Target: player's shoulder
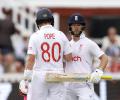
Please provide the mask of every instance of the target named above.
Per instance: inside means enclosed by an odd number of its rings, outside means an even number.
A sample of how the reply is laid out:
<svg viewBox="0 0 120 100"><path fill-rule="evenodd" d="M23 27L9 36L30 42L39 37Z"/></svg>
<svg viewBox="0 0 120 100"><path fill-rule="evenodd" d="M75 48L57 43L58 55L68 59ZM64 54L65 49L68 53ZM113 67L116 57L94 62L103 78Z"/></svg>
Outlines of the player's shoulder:
<svg viewBox="0 0 120 100"><path fill-rule="evenodd" d="M74 42L72 38L69 42L71 43L69 44L73 44Z"/></svg>
<svg viewBox="0 0 120 100"><path fill-rule="evenodd" d="M98 45L95 43L96 42L91 39L87 37L86 36L85 41L88 43L86 44L93 45Z"/></svg>
<svg viewBox="0 0 120 100"><path fill-rule="evenodd" d="M66 33L61 32L63 31L58 31L58 34L61 39L66 39L67 38L65 34Z"/></svg>
<svg viewBox="0 0 120 100"><path fill-rule="evenodd" d="M30 36L31 39L36 39L38 36L39 31L35 31L37 32L32 33Z"/></svg>
<svg viewBox="0 0 120 100"><path fill-rule="evenodd" d="M30 36L35 37L39 35L40 35L41 31L42 30L37 30L36 32L32 33L33 34Z"/></svg>
<svg viewBox="0 0 120 100"><path fill-rule="evenodd" d="M58 33L61 35L65 35L62 31L58 30Z"/></svg>

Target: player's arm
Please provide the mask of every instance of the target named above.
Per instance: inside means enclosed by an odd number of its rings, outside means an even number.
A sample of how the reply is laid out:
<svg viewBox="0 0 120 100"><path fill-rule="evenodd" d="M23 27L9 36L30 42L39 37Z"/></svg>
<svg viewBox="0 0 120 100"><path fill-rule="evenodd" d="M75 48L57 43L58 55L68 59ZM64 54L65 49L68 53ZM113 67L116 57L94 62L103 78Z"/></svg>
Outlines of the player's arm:
<svg viewBox="0 0 120 100"><path fill-rule="evenodd" d="M27 79L27 78L30 79L32 75L32 71L35 60L35 56L37 53L36 40L35 42L36 38L34 34L30 37L30 38L28 46L28 49L27 54L25 67L24 74L24 78Z"/></svg>
<svg viewBox="0 0 120 100"><path fill-rule="evenodd" d="M24 94L27 94L28 90L28 86L30 81L31 81L32 76L32 72L35 59L35 55L29 54L28 54L26 58L26 61L24 73L24 78L20 83L19 87L20 91Z"/></svg>
<svg viewBox="0 0 120 100"><path fill-rule="evenodd" d="M67 54L63 56L66 62L67 61L69 62L72 61L72 53L68 53L70 54Z"/></svg>
<svg viewBox="0 0 120 100"><path fill-rule="evenodd" d="M33 68L33 67L35 60L35 55L31 54L28 54L26 58L25 70L32 70Z"/></svg>
<svg viewBox="0 0 120 100"><path fill-rule="evenodd" d="M64 34L63 32L62 35L63 33L63 37L62 37L64 42L63 53L63 57L65 61L72 61L72 49L69 41L65 35Z"/></svg>
<svg viewBox="0 0 120 100"><path fill-rule="evenodd" d="M95 57L98 57L100 60L100 64L91 74L91 76L90 81L96 83L98 83L100 81L101 77L103 74L105 68L108 62L108 58L104 53L98 46L96 43L93 43L91 47L92 48L94 48L94 50L91 50L91 54Z"/></svg>
<svg viewBox="0 0 120 100"><path fill-rule="evenodd" d="M106 54L103 54L103 55L99 57L100 61L100 64L98 68L102 70L104 70L106 67L108 62L108 58Z"/></svg>
<svg viewBox="0 0 120 100"><path fill-rule="evenodd" d="M35 62L35 55L31 54L28 54L26 58L26 61L24 73L24 79L27 80L31 80L32 74L33 66Z"/></svg>
<svg viewBox="0 0 120 100"><path fill-rule="evenodd" d="M27 94L28 90L28 86L30 81L31 81L32 75L33 66L35 61L36 50L36 46L34 37L31 37L29 41L27 54L25 66L24 75L24 79L20 82L19 87L20 91L25 94Z"/></svg>

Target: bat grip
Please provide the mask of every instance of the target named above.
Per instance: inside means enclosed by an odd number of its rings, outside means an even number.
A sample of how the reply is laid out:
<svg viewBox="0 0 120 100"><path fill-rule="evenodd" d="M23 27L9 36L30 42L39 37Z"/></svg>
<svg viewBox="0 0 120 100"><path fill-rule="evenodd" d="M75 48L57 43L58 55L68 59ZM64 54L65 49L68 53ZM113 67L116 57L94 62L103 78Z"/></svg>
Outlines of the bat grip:
<svg viewBox="0 0 120 100"><path fill-rule="evenodd" d="M24 100L27 100L27 96L24 96Z"/></svg>
<svg viewBox="0 0 120 100"><path fill-rule="evenodd" d="M113 77L108 75L105 75L101 76L101 79L107 80L111 80L112 78Z"/></svg>

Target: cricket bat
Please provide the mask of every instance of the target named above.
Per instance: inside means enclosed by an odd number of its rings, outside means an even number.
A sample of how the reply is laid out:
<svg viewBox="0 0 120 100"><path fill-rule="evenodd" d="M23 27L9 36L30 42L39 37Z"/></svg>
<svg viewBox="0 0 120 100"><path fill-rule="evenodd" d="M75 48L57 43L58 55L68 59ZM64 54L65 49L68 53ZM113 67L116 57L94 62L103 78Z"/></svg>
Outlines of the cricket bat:
<svg viewBox="0 0 120 100"><path fill-rule="evenodd" d="M47 73L45 78L47 82L84 82L89 80L90 78L90 74L83 74L77 73L69 74L65 74L51 73ZM100 78L106 80L111 80L112 78L112 76L108 75L104 75Z"/></svg>

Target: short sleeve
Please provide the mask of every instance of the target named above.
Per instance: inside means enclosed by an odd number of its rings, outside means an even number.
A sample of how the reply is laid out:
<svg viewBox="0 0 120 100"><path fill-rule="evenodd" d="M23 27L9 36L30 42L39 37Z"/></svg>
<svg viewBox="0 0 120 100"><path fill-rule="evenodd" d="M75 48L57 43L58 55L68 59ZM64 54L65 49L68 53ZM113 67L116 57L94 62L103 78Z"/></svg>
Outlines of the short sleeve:
<svg viewBox="0 0 120 100"><path fill-rule="evenodd" d="M95 42L92 42L91 45L90 50L93 56L98 57L98 58L104 54L104 53Z"/></svg>
<svg viewBox="0 0 120 100"><path fill-rule="evenodd" d="M29 40L28 47L28 49L27 54L31 54L36 55L36 50L37 52L36 48L35 39L33 36L34 35L32 35Z"/></svg>
<svg viewBox="0 0 120 100"><path fill-rule="evenodd" d="M70 53L72 53L72 49L69 41L65 35L64 34L63 32L64 45L63 50L63 54L66 55Z"/></svg>

